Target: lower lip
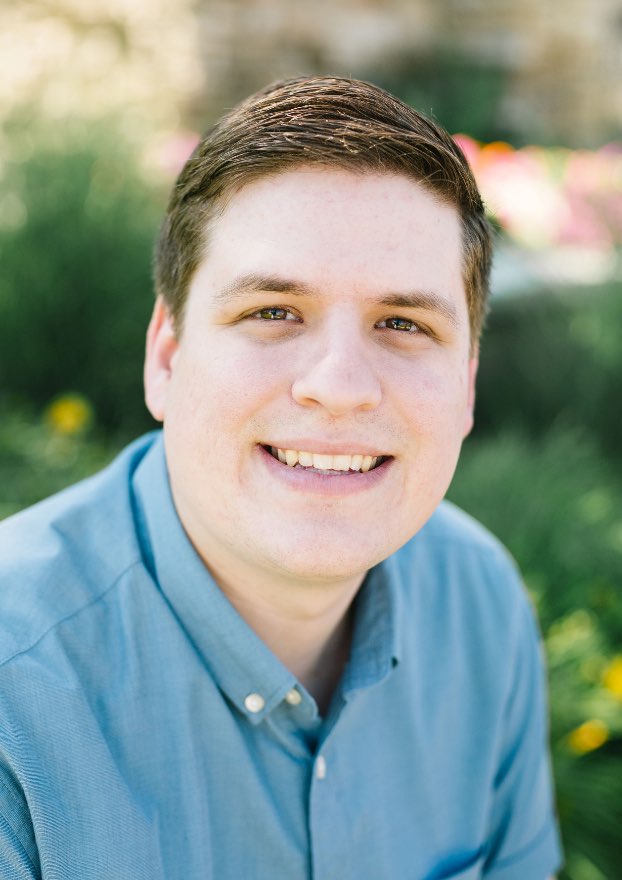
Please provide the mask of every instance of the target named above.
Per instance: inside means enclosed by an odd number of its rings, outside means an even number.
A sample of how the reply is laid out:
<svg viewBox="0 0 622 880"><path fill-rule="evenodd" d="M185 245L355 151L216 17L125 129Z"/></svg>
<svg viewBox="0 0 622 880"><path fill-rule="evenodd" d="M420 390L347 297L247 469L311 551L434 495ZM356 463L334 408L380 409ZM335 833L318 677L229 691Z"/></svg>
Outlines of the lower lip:
<svg viewBox="0 0 622 880"><path fill-rule="evenodd" d="M276 459L262 446L256 446L258 453L271 475L278 479L294 490L318 495L331 496L344 496L365 491L379 485L386 477L394 460L390 458L368 472L347 472L331 474L321 474L304 468L292 467L282 463Z"/></svg>

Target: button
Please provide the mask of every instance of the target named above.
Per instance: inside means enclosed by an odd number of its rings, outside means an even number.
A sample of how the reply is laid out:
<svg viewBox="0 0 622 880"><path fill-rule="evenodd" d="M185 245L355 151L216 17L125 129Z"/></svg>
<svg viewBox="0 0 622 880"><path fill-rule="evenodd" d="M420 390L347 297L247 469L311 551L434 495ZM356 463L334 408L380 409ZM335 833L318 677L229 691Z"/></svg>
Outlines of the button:
<svg viewBox="0 0 622 880"><path fill-rule="evenodd" d="M285 696L285 700L289 705L294 706L299 705L302 700L302 696L296 688L292 688L287 692Z"/></svg>
<svg viewBox="0 0 622 880"><path fill-rule="evenodd" d="M316 759L315 768L315 775L318 780L322 780L326 778L327 768L325 758L321 755Z"/></svg>
<svg viewBox="0 0 622 880"><path fill-rule="evenodd" d="M261 712L265 705L265 700L259 693L251 693L244 699L244 705L249 712L256 713Z"/></svg>

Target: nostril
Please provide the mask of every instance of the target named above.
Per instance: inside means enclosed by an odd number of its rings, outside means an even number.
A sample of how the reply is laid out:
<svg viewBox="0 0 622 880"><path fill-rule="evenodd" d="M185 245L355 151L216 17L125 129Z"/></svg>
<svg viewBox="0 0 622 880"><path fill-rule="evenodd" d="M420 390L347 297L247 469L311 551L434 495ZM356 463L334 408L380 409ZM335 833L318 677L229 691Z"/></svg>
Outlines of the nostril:
<svg viewBox="0 0 622 880"><path fill-rule="evenodd" d="M330 358L326 358L313 368L295 380L291 388L293 399L299 404L305 406L319 405L335 417L357 410L374 410L381 404L382 393L380 383L370 368L362 364L356 369L339 369Z"/></svg>

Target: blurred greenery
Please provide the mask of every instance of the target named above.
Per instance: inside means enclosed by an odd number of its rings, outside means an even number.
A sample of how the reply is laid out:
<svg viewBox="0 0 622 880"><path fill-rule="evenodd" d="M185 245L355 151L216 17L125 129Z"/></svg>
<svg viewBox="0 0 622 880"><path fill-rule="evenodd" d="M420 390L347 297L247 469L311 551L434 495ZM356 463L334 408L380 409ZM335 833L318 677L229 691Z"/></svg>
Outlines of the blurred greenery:
<svg viewBox="0 0 622 880"><path fill-rule="evenodd" d="M617 285L537 292L495 302L482 349L475 431L465 445L449 497L489 527L506 545L518 561L539 616L548 663L550 695L552 751L557 798L566 858L559 880L612 880L622 875L617 842L622 821L622 497L622 348L617 341L622 320L622 299Z"/></svg>
<svg viewBox="0 0 622 880"><path fill-rule="evenodd" d="M84 393L95 408L98 421L107 427L138 430L150 425L142 401L141 365L145 328L152 302L150 256L155 230L163 204L163 193L146 184L137 160L111 122L83 127L65 125L62 131L21 116L6 127L4 135L6 145L0 176L0 384L3 396L42 406L55 395L71 389Z"/></svg>
<svg viewBox="0 0 622 880"><path fill-rule="evenodd" d="M560 817L567 859L561 880L612 880L620 875L618 838L622 820L622 418L622 348L618 340L622 316L622 297L614 286L543 292L496 302L483 346L476 429L466 446L449 496L493 530L516 557L538 610L546 648L551 686L551 736ZM0 517L5 516L102 467L129 438L153 425L143 405L141 378L144 334L152 299L149 271L151 242L165 200L159 182L147 179L135 154L112 122L85 130L33 130L32 121L16 121L5 133L6 148L0 172L0 373Z"/></svg>
<svg viewBox="0 0 622 880"><path fill-rule="evenodd" d="M501 124L500 106L507 88L508 70L505 65L476 59L458 50L454 44L436 48L433 53L420 52L414 53L408 52L387 59L385 64L378 60L369 78L410 104L443 121L443 125L451 132L468 132L471 136L483 141L510 139L519 144L518 133Z"/></svg>
<svg viewBox="0 0 622 880"><path fill-rule="evenodd" d="M589 433L557 427L536 439L514 429L467 442L449 497L479 519L501 539L517 559L538 612L547 654L550 687L551 737L558 806L567 860L561 880L587 880L591 876L612 879L620 876L619 850L616 842L622 822L622 662L622 482L618 469L602 458Z"/></svg>
<svg viewBox="0 0 622 880"><path fill-rule="evenodd" d="M577 431L554 429L547 435L534 440L510 430L498 435L467 442L449 496L484 523L501 539L520 562L521 570L536 599L541 625L546 631L560 619L581 608L599 616L599 632L609 650L622 646L622 597L619 593L622 555L622 476L600 455L589 437Z"/></svg>
<svg viewBox="0 0 622 880"><path fill-rule="evenodd" d="M607 285L540 291L512 298L502 298L495 302L481 354L481 369L478 385L477 426L476 437L507 427L516 428L535 438L542 437L553 428L582 428L593 437L599 451L611 458L612 464L622 474L622 421L619 403L622 399L622 347L619 343L619 329L622 325L622 292L618 282Z"/></svg>
<svg viewBox="0 0 622 880"><path fill-rule="evenodd" d="M56 492L103 467L123 445L120 438L110 439L95 436L85 427L67 431L59 427L48 410L41 415L32 409L20 409L0 407L0 483L3 493L0 497L0 519L17 512L23 508Z"/></svg>

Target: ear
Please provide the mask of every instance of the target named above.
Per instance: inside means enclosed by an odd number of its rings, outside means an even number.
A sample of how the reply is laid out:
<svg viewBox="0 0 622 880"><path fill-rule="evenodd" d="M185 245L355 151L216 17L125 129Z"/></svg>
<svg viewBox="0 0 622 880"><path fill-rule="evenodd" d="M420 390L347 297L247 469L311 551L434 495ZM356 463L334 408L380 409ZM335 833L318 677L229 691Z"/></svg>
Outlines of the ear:
<svg viewBox="0 0 622 880"><path fill-rule="evenodd" d="M163 421L165 412L167 395L179 344L174 329L172 317L162 298L158 297L156 301L147 333L144 372L145 399L147 407L154 418L158 421Z"/></svg>
<svg viewBox="0 0 622 880"><path fill-rule="evenodd" d="M476 380L479 361L478 352L475 352L468 362L467 399L465 414L465 418L463 430L463 439L472 431L474 420L475 392Z"/></svg>

